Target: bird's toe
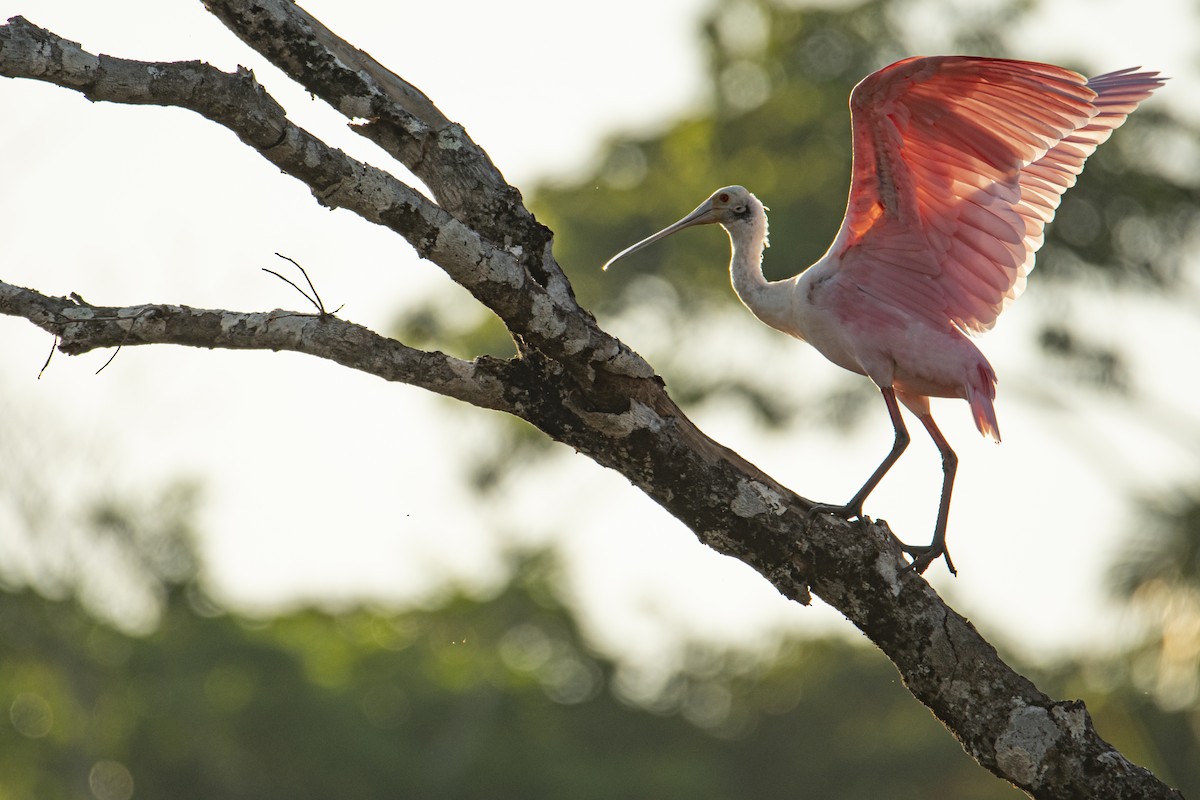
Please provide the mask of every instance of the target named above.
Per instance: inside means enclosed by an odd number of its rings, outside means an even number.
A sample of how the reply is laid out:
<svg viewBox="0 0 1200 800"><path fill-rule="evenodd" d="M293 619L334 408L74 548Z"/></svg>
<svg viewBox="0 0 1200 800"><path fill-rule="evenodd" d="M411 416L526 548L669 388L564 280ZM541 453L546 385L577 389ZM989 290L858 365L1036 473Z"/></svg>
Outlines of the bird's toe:
<svg viewBox="0 0 1200 800"><path fill-rule="evenodd" d="M807 511L807 517L810 522L820 514L827 514L851 521L859 521L865 523L871 522L862 512L862 508L849 505L823 504L815 504Z"/></svg>
<svg viewBox="0 0 1200 800"><path fill-rule="evenodd" d="M901 550L912 558L911 562L903 568L903 572L911 571L921 575L935 561L940 557L944 559L951 574L956 576L957 572L945 545L936 541L928 545L908 545L901 542Z"/></svg>

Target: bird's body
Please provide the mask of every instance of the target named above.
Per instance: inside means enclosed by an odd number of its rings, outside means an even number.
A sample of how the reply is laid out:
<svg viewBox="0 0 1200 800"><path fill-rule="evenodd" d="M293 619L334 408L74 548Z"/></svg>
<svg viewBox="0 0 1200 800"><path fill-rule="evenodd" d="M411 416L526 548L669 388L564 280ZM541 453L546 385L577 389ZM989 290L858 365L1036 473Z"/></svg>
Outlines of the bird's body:
<svg viewBox="0 0 1200 800"><path fill-rule="evenodd" d="M612 261L688 226L718 222L729 234L732 246L731 279L739 298L764 323L811 344L834 364L872 379L884 395L896 434L893 449L847 505L815 508L861 518L863 502L909 442L896 401L916 414L942 453L944 470L942 497L932 545L906 548L919 571L941 555L954 571L943 541L957 459L930 416L929 397L962 398L969 403L978 430L1000 440L994 408L996 373L968 335L990 329L1003 308L1019 295L1063 192L1073 185L1086 159L1162 81L1156 73L1123 70L1088 80L1063 68L1028 62L953 56L906 59L866 77L851 94L854 165L847 214L831 247L820 260L791 279L766 281L760 264L768 238L764 205L740 185L720 189L686 218L616 255Z"/></svg>
<svg viewBox="0 0 1200 800"><path fill-rule="evenodd" d="M879 386L893 386L906 405L917 404L927 397L956 397L969 401L980 431L999 437L993 406L995 375L989 363L972 340L952 325L938 327L864 294L838 270L838 261L826 257L792 279L774 282L756 281L762 270L752 266L762 258L750 246L745 259L735 258L731 263L732 282L743 303L764 323L810 344L829 360L844 369L870 377Z"/></svg>

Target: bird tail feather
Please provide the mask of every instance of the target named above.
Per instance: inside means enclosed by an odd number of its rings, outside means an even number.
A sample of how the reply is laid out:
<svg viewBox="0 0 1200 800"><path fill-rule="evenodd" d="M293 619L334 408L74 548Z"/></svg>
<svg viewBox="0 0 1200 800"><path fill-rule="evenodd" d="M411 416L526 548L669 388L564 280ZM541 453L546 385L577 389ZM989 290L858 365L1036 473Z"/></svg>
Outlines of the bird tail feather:
<svg viewBox="0 0 1200 800"><path fill-rule="evenodd" d="M996 376L991 367L986 362L978 365L977 371L978 381L973 380L968 383L967 392L967 397L976 426L982 435L991 437L998 444L1001 440L998 423L994 407Z"/></svg>

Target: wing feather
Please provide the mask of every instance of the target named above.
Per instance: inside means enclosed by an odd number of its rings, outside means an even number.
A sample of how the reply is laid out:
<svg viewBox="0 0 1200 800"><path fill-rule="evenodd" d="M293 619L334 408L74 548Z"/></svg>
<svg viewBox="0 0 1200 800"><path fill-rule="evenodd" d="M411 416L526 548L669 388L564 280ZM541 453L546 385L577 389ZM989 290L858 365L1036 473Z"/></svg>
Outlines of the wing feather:
<svg viewBox="0 0 1200 800"><path fill-rule="evenodd" d="M972 333L990 328L1003 308L1019 295L1063 193L1073 185L1086 160L1163 81L1157 73L1126 69L1089 79L1055 66L1027 62L952 56L906 59L866 77L851 94L854 167L846 218L830 252L840 261L839 269L869 295L938 326L951 325Z"/></svg>

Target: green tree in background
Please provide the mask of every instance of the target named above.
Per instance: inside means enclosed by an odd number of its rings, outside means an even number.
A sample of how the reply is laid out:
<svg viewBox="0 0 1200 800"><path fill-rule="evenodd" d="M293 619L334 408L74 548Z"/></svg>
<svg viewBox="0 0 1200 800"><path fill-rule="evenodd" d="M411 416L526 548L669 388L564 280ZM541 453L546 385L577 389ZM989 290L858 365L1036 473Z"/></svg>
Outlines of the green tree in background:
<svg viewBox="0 0 1200 800"><path fill-rule="evenodd" d="M1200 728L1200 491L1193 489L1144 500L1145 515L1149 523L1133 538L1122 560L1115 564L1111 572L1111 581L1115 592L1140 614L1146 630L1144 641L1128 657L1128 681L1149 692L1167 709L1195 709L1195 725Z"/></svg>
<svg viewBox="0 0 1200 800"><path fill-rule="evenodd" d="M486 598L453 593L432 608L399 612L365 609L332 612L309 608L262 620L221 609L208 598L194 575L148 571L140 577L159 587L160 623L149 635L130 635L97 620L72 600L50 601L29 591L0 594L0 708L0 797L55 800L88 796L109 800L133 797L214 798L438 797L443 798L785 798L1002 798L1019 796L973 763L899 683L891 665L873 649L836 639L784 638L772 654L746 653L696 643L668 681L653 691L640 690L623 665L591 647L557 596L554 562L544 557L514 560L512 582ZM1085 697L1117 745L1187 791L1200 790L1195 711L1162 711L1127 683L1097 690L1087 668L1066 665L1051 680ZM101 525L119 524L146 545L160 536L110 503Z"/></svg>
<svg viewBox="0 0 1200 800"><path fill-rule="evenodd" d="M222 610L204 594L195 573L161 564L198 564L177 532L192 529L183 507L157 521L139 514L149 503L108 503L92 517L92 534L102 541L122 529L124 550L174 552L170 560L142 560L138 577L159 602L159 624L147 636L128 634L94 618L74 600L49 601L27 590L0 595L0 704L8 717L0 727L0 797L53 800L92 795L103 800L133 797L212 798L442 797L446 798L791 797L800 785L816 796L852 798L945 796L983 798L1012 796L946 737L937 722L896 682L891 666L875 651L837 641L785 640L771 659L696 645L667 684L652 692L622 690L621 665L591 648L556 595L553 564L544 558L515 560L512 583L487 598L453 594L433 608L396 613L365 609L333 613L311 608L260 620Z"/></svg>

